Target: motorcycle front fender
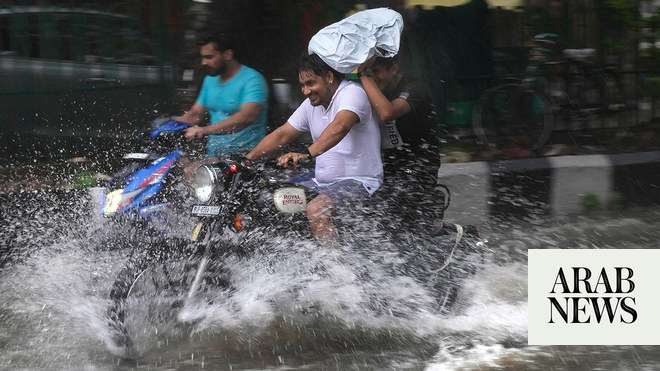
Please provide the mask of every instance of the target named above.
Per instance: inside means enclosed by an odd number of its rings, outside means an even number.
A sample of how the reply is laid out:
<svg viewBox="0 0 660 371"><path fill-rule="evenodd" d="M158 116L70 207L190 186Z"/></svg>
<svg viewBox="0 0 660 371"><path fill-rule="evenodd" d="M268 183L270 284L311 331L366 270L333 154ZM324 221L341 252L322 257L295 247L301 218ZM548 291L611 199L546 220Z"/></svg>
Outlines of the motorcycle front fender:
<svg viewBox="0 0 660 371"><path fill-rule="evenodd" d="M192 233L191 234L191 241L194 242L200 242L204 238L206 233L203 232L205 228L206 224L206 223L202 222L198 222L193 229Z"/></svg>

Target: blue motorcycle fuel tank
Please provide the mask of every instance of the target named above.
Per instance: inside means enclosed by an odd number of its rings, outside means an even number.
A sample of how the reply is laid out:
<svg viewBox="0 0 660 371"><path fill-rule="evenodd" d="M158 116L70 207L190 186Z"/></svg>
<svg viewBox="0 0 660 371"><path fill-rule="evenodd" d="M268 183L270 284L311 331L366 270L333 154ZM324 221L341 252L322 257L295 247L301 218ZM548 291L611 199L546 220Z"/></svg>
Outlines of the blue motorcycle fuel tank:
<svg viewBox="0 0 660 371"><path fill-rule="evenodd" d="M102 201L102 214L106 216L111 216L127 212L131 210L145 206L146 202L156 195L157 195L163 184L163 180L175 165L182 154L178 151L175 151L155 160L147 166L138 170L127 178L123 184L127 184L124 188L115 190L105 195Z"/></svg>

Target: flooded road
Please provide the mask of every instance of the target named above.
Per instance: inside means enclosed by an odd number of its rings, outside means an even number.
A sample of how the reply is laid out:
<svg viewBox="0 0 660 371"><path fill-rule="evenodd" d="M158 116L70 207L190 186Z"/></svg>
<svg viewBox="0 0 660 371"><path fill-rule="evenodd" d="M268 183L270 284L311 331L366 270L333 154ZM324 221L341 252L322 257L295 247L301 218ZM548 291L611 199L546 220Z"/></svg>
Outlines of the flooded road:
<svg viewBox="0 0 660 371"><path fill-rule="evenodd" d="M95 206L83 191L27 192L19 196L1 196L0 241L3 257L0 273L0 367L26 369L86 369L105 370L128 369L165 369L390 370L584 370L655 370L660 364L657 347L629 346L527 346L527 248L657 248L657 231L660 226L660 210L653 208L560 219L539 219L479 226L491 241L492 248L478 273L464 284L457 305L448 313L438 313L429 293L407 276L394 274L372 261L358 261L349 253L320 252L302 241L275 240L278 252L258 259L236 260L229 263L236 287L230 296L220 291L213 304L182 309L182 315L164 311L144 320L159 322L157 334L145 335L139 344L140 358L126 361L109 344L106 316L110 288L128 256L126 250L104 246L102 236L109 223L94 213ZM383 305L375 307L373 298Z"/></svg>

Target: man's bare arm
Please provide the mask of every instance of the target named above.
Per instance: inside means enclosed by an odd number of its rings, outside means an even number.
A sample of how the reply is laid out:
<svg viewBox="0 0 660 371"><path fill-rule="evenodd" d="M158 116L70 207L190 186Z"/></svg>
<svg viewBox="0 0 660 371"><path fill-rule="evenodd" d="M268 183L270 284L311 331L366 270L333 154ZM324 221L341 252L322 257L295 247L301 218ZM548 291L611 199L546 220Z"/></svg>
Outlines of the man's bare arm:
<svg viewBox="0 0 660 371"><path fill-rule="evenodd" d="M384 122L389 122L399 118L409 112L411 108L407 101L400 98L396 98L391 101L387 99L375 82L372 77L364 75L359 78L372 106L377 113L380 119Z"/></svg>
<svg viewBox="0 0 660 371"><path fill-rule="evenodd" d="M196 125L200 123L204 114L208 111L205 107L200 104L196 102L193 105L190 110L186 112L181 116L177 117L176 120L191 124L192 125Z"/></svg>
<svg viewBox="0 0 660 371"><path fill-rule="evenodd" d="M225 119L207 126L207 130L208 134L227 134L237 132L245 128L255 122L258 118L263 108L260 103L253 102L243 103L237 112Z"/></svg>
<svg viewBox="0 0 660 371"><path fill-rule="evenodd" d="M338 144L348 133L355 124L359 122L359 118L358 115L351 111L347 110L342 110L337 113L334 119L323 131L317 140L313 144L308 147L310 154L315 157L323 153Z"/></svg>
<svg viewBox="0 0 660 371"><path fill-rule="evenodd" d="M189 138L203 137L209 135L220 135L234 133L240 131L253 123L257 120L262 109L262 105L254 102L243 103L237 112L223 120L204 127L197 126L186 129L186 136Z"/></svg>

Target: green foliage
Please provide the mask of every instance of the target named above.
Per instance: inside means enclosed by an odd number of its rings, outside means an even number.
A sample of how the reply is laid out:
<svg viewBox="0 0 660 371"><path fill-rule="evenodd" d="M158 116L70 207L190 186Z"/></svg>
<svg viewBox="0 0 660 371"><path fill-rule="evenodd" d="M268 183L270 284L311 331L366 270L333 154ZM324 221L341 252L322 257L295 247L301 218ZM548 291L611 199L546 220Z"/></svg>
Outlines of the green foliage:
<svg viewBox="0 0 660 371"><path fill-rule="evenodd" d="M97 185L97 181L94 173L90 171L85 171L78 174L74 177L74 183L77 188L86 188L93 187Z"/></svg>
<svg viewBox="0 0 660 371"><path fill-rule="evenodd" d="M638 34L640 27L639 21L640 17L635 4L627 0L606 0L600 10L600 21L602 33L601 41L605 54L620 55L625 55L628 51L627 43Z"/></svg>
<svg viewBox="0 0 660 371"><path fill-rule="evenodd" d="M600 202L598 196L594 194L587 194L582 196L581 203L583 212L587 214L592 214L598 212L601 208Z"/></svg>
<svg viewBox="0 0 660 371"><path fill-rule="evenodd" d="M635 2L624 0L606 0L602 12L602 22L611 33L636 31L638 27L637 21L638 17L638 13Z"/></svg>
<svg viewBox="0 0 660 371"><path fill-rule="evenodd" d="M582 211L586 214L592 215L601 211L604 207L608 210L615 211L623 209L625 204L625 198L622 192L618 191L614 191L610 197L607 201L606 205L602 205L597 195L593 194L586 194L582 196L581 201Z"/></svg>
<svg viewBox="0 0 660 371"><path fill-rule="evenodd" d="M654 99L660 98L660 77L654 76L645 79L642 84L642 92L644 95Z"/></svg>
<svg viewBox="0 0 660 371"><path fill-rule="evenodd" d="M607 208L610 210L620 210L624 208L625 200L625 198L622 192L618 191L614 191L611 196L608 202Z"/></svg>

